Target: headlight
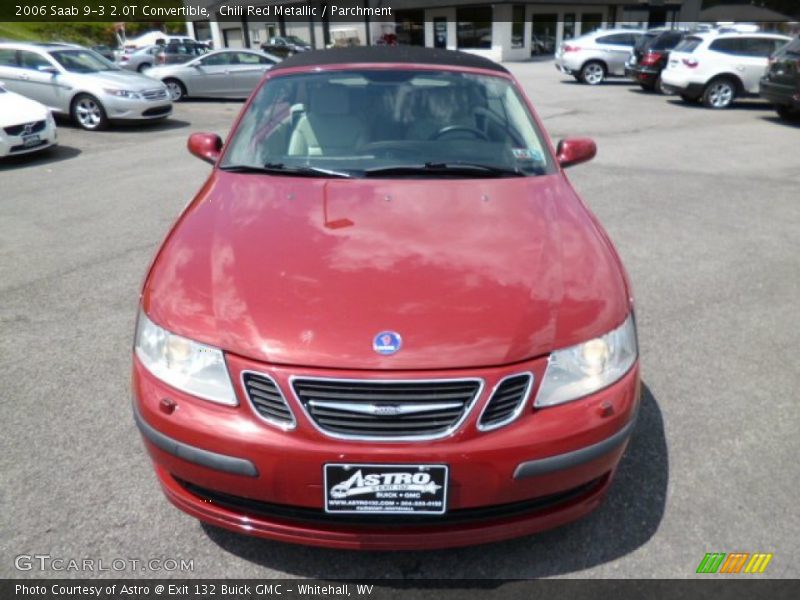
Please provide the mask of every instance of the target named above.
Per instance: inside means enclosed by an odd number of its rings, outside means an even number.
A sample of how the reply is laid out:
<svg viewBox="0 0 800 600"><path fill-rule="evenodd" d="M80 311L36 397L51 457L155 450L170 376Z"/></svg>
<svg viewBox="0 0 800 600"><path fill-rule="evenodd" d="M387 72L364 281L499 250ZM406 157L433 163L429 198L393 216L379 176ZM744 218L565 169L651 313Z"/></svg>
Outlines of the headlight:
<svg viewBox="0 0 800 600"><path fill-rule="evenodd" d="M137 100L143 97L137 92L132 91L128 90L112 89L104 89L104 92L110 95L121 98L130 99L135 99Z"/></svg>
<svg viewBox="0 0 800 600"><path fill-rule="evenodd" d="M618 380L631 368L638 356L637 339L634 317L632 312L619 327L605 335L574 346L556 351L550 355L547 367L535 401L535 407L552 406L580 398L606 387Z"/></svg>
<svg viewBox="0 0 800 600"><path fill-rule="evenodd" d="M136 330L135 349L136 355L142 363L154 376L173 387L192 395L225 405L236 405L237 401L227 369L222 351L171 333L153 323L144 313L140 311Z"/></svg>

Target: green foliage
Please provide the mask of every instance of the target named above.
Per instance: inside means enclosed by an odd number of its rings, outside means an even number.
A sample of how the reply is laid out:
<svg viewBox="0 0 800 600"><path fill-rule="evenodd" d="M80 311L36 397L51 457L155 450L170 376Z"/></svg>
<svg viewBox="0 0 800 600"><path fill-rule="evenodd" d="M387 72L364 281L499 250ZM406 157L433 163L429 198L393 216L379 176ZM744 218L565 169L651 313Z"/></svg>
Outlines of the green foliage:
<svg viewBox="0 0 800 600"><path fill-rule="evenodd" d="M12 40L35 41L62 41L86 45L105 44L113 47L118 44L114 33L114 23L110 22L0 22L0 38ZM126 23L127 38L135 37L143 33L156 29L172 33L182 34L186 32L184 22L176 21L174 22L132 22Z"/></svg>

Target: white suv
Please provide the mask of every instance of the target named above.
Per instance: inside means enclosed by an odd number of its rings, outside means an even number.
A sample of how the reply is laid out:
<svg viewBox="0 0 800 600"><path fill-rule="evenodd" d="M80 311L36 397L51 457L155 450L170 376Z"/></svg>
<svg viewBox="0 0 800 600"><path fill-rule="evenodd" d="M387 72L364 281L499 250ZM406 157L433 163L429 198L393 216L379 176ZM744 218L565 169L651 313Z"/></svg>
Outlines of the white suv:
<svg viewBox="0 0 800 600"><path fill-rule="evenodd" d="M687 102L702 101L705 106L712 108L726 108L739 96L758 94L760 80L767 68L769 56L792 39L784 35L763 33L728 33L710 32L686 37L670 54L667 66L662 73L662 83L665 90L677 93Z"/></svg>
<svg viewBox="0 0 800 600"><path fill-rule="evenodd" d="M625 76L625 63L636 43L644 32L627 29L615 29L613 30L599 30L577 38L563 42L556 51L555 58L555 64L557 69L564 73L573 75L578 81L592 85L600 84L607 76Z"/></svg>

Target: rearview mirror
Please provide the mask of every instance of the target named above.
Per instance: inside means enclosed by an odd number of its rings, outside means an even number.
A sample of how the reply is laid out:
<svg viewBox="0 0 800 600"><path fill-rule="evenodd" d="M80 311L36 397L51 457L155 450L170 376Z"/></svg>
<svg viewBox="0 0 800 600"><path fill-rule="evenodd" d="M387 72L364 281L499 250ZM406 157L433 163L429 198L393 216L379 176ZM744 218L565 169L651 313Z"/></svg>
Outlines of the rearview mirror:
<svg viewBox="0 0 800 600"><path fill-rule="evenodd" d="M190 153L199 158L211 164L215 164L220 156L223 143L219 135L210 133L194 133L189 136L187 143L187 147Z"/></svg>
<svg viewBox="0 0 800 600"><path fill-rule="evenodd" d="M597 150L596 144L592 139L586 138L573 138L562 140L558 143L557 150L557 160L562 168L566 168L581 163L589 161L596 156Z"/></svg>

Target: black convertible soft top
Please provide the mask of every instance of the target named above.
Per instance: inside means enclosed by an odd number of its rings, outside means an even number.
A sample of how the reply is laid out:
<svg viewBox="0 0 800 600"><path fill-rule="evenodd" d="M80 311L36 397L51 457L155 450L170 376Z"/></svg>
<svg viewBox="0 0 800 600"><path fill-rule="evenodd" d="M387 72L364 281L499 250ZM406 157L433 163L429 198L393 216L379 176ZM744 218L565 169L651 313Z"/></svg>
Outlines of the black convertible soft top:
<svg viewBox="0 0 800 600"><path fill-rule="evenodd" d="M380 46L376 47L351 47L301 52L287 58L273 67L271 71L296 67L319 66L348 63L367 63L371 64L392 63L403 63L426 64L485 69L508 73L504 67L486 58L463 52L414 46Z"/></svg>

